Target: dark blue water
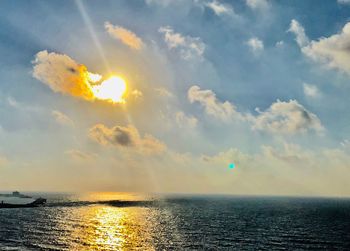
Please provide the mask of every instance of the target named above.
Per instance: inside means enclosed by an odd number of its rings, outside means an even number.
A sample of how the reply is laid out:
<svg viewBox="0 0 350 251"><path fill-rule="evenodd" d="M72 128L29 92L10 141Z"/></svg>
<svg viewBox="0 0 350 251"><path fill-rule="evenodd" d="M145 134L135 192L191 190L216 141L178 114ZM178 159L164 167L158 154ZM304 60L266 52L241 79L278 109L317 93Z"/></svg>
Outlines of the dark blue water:
<svg viewBox="0 0 350 251"><path fill-rule="evenodd" d="M13 209L0 209L0 250L350 250L350 200L340 199L262 198L217 197L177 197L157 199L153 201L134 199L123 202L114 198L101 200L102 198L85 200L75 196L46 195L50 198L47 206L39 208Z"/></svg>

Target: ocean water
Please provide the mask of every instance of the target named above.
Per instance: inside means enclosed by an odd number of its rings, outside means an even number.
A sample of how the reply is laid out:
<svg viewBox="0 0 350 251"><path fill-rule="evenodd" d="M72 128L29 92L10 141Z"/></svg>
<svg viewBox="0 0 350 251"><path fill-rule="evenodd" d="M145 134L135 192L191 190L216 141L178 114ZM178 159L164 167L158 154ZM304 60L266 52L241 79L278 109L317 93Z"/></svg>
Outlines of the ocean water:
<svg viewBox="0 0 350 251"><path fill-rule="evenodd" d="M6 209L0 209L0 250L350 250L350 200L342 199L335 199L260 197L188 196L156 197L131 194L108 194L70 195L46 194L48 201L46 206L38 208Z"/></svg>

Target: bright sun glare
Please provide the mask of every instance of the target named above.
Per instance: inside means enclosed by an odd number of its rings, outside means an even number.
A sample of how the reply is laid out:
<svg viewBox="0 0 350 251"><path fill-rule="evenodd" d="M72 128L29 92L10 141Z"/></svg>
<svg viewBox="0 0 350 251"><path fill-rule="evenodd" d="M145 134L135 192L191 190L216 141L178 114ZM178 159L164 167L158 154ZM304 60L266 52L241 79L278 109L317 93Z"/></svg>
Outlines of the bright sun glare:
<svg viewBox="0 0 350 251"><path fill-rule="evenodd" d="M115 103L123 103L126 101L122 98L125 94L126 90L126 85L125 81L121 78L117 76L113 76L108 79L103 81L101 84L92 86L92 91L95 97L102 100L106 100Z"/></svg>

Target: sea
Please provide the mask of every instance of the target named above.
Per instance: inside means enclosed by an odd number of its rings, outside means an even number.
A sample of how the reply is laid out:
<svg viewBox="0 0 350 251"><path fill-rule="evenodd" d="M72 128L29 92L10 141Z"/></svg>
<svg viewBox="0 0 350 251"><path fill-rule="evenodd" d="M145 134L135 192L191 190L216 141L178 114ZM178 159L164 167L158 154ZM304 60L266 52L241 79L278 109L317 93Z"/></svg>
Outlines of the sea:
<svg viewBox="0 0 350 251"><path fill-rule="evenodd" d="M46 206L34 208L0 209L0 250L159 250L350 250L350 199L326 198L263 197L186 195L144 195L128 193L53 194L33 194L47 198Z"/></svg>

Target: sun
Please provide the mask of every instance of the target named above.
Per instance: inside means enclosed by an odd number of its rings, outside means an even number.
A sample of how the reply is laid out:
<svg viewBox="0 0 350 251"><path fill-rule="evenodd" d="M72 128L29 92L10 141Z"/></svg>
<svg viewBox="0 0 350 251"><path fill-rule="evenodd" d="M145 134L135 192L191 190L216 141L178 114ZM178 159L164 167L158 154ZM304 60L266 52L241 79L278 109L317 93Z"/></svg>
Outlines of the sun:
<svg viewBox="0 0 350 251"><path fill-rule="evenodd" d="M104 81L100 84L96 85L93 85L91 88L93 93L96 98L99 99L109 101L113 103L125 103L125 101L123 98L126 92L127 87L125 82L121 77L115 76L113 76Z"/></svg>

